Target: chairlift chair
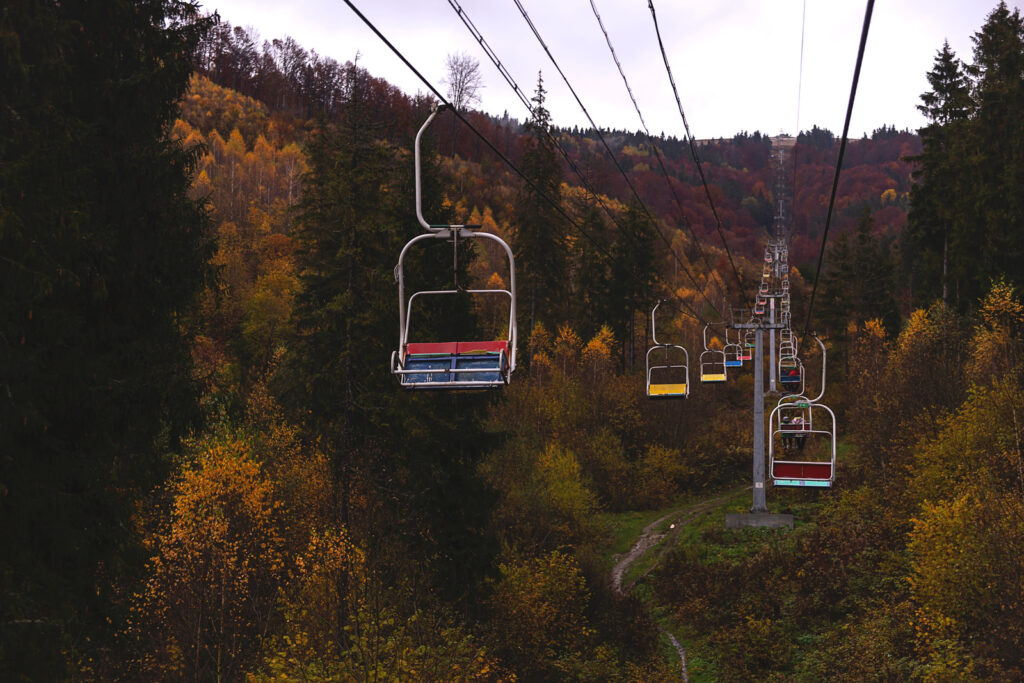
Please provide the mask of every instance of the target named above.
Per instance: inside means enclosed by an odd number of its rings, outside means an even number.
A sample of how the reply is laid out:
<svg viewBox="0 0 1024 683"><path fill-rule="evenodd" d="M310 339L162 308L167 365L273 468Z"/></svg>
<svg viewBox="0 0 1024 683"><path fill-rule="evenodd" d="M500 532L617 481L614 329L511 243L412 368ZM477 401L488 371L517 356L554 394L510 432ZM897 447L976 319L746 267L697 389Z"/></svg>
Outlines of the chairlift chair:
<svg viewBox="0 0 1024 683"><path fill-rule="evenodd" d="M794 355L780 355L778 370L779 381L785 389L793 393L803 393L803 385L804 381L803 372L803 367L798 357Z"/></svg>
<svg viewBox="0 0 1024 683"><path fill-rule="evenodd" d="M748 361L752 360L752 356L753 350L756 346L756 330L752 329L749 329L744 331L744 339L741 359L744 361ZM751 323L756 322L752 318Z"/></svg>
<svg viewBox="0 0 1024 683"><path fill-rule="evenodd" d="M656 328L655 313L662 302L660 299L651 312L652 330L652 346L648 351L646 357L646 390L648 398L657 399L686 398L689 394L688 367L688 353L684 347L667 343L658 343L656 336Z"/></svg>
<svg viewBox="0 0 1024 683"><path fill-rule="evenodd" d="M424 220L421 209L420 140L423 132L442 108L434 109L417 134L415 141L415 181L417 218L426 231L410 240L401 251L395 270L399 297L399 348L391 354L391 369L403 388L419 390L486 389L500 388L509 383L511 373L515 370L517 337L514 256L509 246L498 236L473 229L480 226L456 225L431 225ZM462 289L456 283L452 288L416 291L406 298L404 268L408 251L426 240L446 240L453 244L454 272L457 272L459 242L472 239L492 240L501 246L508 260L509 284L507 289ZM410 341L413 317L413 304L435 297L460 294L497 296L508 299L508 317L507 332L501 339L465 340L438 342Z"/></svg>
<svg viewBox="0 0 1024 683"><path fill-rule="evenodd" d="M756 330L752 329L746 329L743 334L743 342L741 346L741 359L743 362L752 360L752 356L753 350L756 346ZM756 322L756 318L751 318L749 322L752 324Z"/></svg>
<svg viewBox="0 0 1024 683"><path fill-rule="evenodd" d="M833 411L823 404L811 402L802 395L789 400L781 401L772 412L769 419L769 472L775 486L790 487L814 487L827 488L832 486L835 478L836 460L836 421ZM805 440L815 434L824 436L827 440L824 455L805 454L805 449L801 448L797 451L783 449L781 453L775 448L776 436L781 440Z"/></svg>
<svg viewBox="0 0 1024 683"><path fill-rule="evenodd" d="M744 355L743 348L739 342L730 342L729 337L729 329L727 326L726 331L726 343L723 348L725 356L725 365L727 368L732 367L742 367L744 359Z"/></svg>
<svg viewBox="0 0 1024 683"><path fill-rule="evenodd" d="M724 350L714 350L709 348L707 335L709 324L706 324L704 329L703 338L705 348L700 357L700 365L701 371L700 378L702 383L710 383L725 382L727 379L727 369Z"/></svg>

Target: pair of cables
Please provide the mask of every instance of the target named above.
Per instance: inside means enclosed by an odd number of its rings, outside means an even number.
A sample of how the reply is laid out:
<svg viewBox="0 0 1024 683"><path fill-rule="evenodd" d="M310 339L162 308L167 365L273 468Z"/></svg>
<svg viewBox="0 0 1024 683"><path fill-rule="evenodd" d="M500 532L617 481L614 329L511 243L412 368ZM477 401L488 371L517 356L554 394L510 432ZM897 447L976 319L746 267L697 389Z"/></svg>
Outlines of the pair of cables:
<svg viewBox="0 0 1024 683"><path fill-rule="evenodd" d="M527 176L459 111L453 107L447 99L405 56L355 5L351 0L344 0L349 7L364 23L442 103L450 107L457 118L524 182L555 209L558 213L599 251L605 256L610 258L611 254L604 245L584 230L582 225L566 212L559 202L548 195ZM685 313L702 323L708 322L684 300L678 297L674 297L683 307L667 302L680 313ZM645 284L634 274L639 284Z"/></svg>

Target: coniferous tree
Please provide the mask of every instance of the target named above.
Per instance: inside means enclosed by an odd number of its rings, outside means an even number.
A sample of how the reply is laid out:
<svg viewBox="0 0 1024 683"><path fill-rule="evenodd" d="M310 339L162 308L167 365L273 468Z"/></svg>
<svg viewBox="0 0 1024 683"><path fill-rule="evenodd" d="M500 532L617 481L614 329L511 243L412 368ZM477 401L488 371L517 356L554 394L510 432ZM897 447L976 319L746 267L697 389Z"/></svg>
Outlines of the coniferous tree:
<svg viewBox="0 0 1024 683"><path fill-rule="evenodd" d="M636 312L650 309L655 276L654 263L654 249L655 227L642 207L634 200L629 204L611 249L610 280L610 324L617 338L623 342L624 361L628 366L632 361L636 330Z"/></svg>
<svg viewBox="0 0 1024 683"><path fill-rule="evenodd" d="M912 276L911 285L918 301L941 296L945 302L963 307L972 305L986 290L992 277L1002 275L1019 286L1024 280L1024 237L1024 201L1019 190L1024 178L1024 145L1019 134L1024 118L1024 23L1018 10L1011 11L1001 1L974 38L974 63L963 67L946 45L939 53L928 77L933 90L922 95L921 111L929 118L929 125L921 131L924 152L913 160L919 164L918 183L913 189L907 228L901 238L901 251Z"/></svg>
<svg viewBox="0 0 1024 683"><path fill-rule="evenodd" d="M0 311L0 429L4 443L0 463L0 677L5 680L64 680L63 661L91 658L110 644L108 629L121 623L116 588L128 589L142 558L129 514L162 475L158 454L171 447L196 416L186 340L190 308L207 275L208 222L202 206L186 197L196 156L168 136L181 98L189 82L191 52L208 23L191 3L166 0L44 3L16 0L5 4L0 24L0 82Z"/></svg>
<svg viewBox="0 0 1024 683"><path fill-rule="evenodd" d="M926 75L932 90L921 95L922 104L917 106L930 123L919 131L924 149L921 155L912 159L921 165L915 176L919 182L912 189L912 202L907 225L901 236L904 265L911 277L911 286L918 298L926 299L941 294L944 302L948 302L950 278L962 274L959 262L960 249L955 249L951 268L950 244L960 245L966 226L950 200L960 177L963 147L962 141L971 107L969 81L962 65L946 42L938 53L932 70Z"/></svg>
<svg viewBox="0 0 1024 683"><path fill-rule="evenodd" d="M320 439L331 458L337 525L346 527L367 551L369 564L384 575L420 574L413 582L433 581L454 600L464 595L489 559L490 544L479 536L487 500L475 475L475 460L486 445L479 425L487 400L464 402L443 393L403 393L387 364L399 338L394 265L405 243L422 230L415 218L412 154L395 149L377 137L367 100L368 73L349 65L338 121L325 125L310 144L310 172L306 178L297 234L301 287L296 306L297 337L277 385L286 402L305 423L309 437ZM473 322L466 296L421 298L413 312L415 326L411 341L450 341L468 337ZM405 260L406 294L423 289L451 289L454 280L451 245L440 240L426 240ZM430 142L423 151L423 212L433 224L448 219L442 206L436 150ZM336 609L336 642L342 643L350 606L341 602ZM468 280L464 258L457 273L461 283ZM346 596L345 586L339 584L338 598ZM410 565L409 556L422 558Z"/></svg>
<svg viewBox="0 0 1024 683"><path fill-rule="evenodd" d="M872 233L874 222L870 208L866 207L852 236L847 232L842 233L829 245L823 269L821 295L818 317L822 326L819 331L826 333L832 341L835 354L836 368L842 369L846 366L851 327L858 327L870 320L879 319L891 335L897 332L899 317L894 295L895 285L895 262L890 245Z"/></svg>
<svg viewBox="0 0 1024 683"><path fill-rule="evenodd" d="M591 206L583 217L583 230L588 237L581 237L577 242L578 263L575 273L575 279L572 316L574 327L582 338L589 339L605 324L612 320L612 312L610 308L610 277L607 238L607 227L596 206Z"/></svg>
<svg viewBox="0 0 1024 683"><path fill-rule="evenodd" d="M550 139L551 129L550 115L545 106L546 91L543 86L543 79L539 73L536 93L532 99L535 107L526 128L530 134L525 144L522 163L522 171L532 184L523 184L515 214L516 221L514 243L518 273L520 309L529 331L538 321L553 329L565 314L566 256L566 242L561 217L552 202L558 204L561 200L562 172L554 146Z"/></svg>
<svg viewBox="0 0 1024 683"><path fill-rule="evenodd" d="M967 285L963 294L972 302L986 294L993 275L1005 275L1019 289L1024 283L1024 179L1024 64L1024 19L1016 8L1011 13L1005 3L1001 2L989 16L981 30L972 37L974 59L968 70L974 81L975 118L972 122L972 134L967 137L968 148L973 154L964 153L964 170L972 186L969 192L957 195L966 202L964 222L978 227L968 233L963 249L963 253L976 255L971 271L964 275Z"/></svg>

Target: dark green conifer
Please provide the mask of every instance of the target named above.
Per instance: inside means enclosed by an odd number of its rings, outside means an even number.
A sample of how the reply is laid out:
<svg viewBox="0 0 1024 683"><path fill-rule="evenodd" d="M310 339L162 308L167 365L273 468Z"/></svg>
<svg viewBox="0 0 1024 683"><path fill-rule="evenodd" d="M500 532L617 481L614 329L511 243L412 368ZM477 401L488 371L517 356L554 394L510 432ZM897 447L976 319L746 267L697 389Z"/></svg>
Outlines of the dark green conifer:
<svg viewBox="0 0 1024 683"><path fill-rule="evenodd" d="M515 213L514 247L517 261L521 319L525 321L525 330L531 330L536 322L541 322L553 329L566 315L566 242L563 219L553 204L561 201L562 172L555 148L550 138L550 115L545 106L545 92L542 76L538 74L537 90L532 100L534 104L532 116L526 125L530 135L527 139L522 161L522 171L532 184L523 184Z"/></svg>
<svg viewBox="0 0 1024 683"><path fill-rule="evenodd" d="M0 14L0 260L0 546L0 680L59 680L68 676L64 660L93 657L110 643L111 630L122 623L116 590L127 591L143 557L130 516L139 498L161 478L158 453L174 444L196 416L186 336L190 309L207 274L208 226L203 206L186 197L196 156L168 136L192 69L190 58L200 35L209 26L192 3L166 0L92 2L12 0Z"/></svg>
<svg viewBox="0 0 1024 683"><path fill-rule="evenodd" d="M649 311L653 297L653 286L656 275L654 250L655 228L649 216L634 199L628 206L611 249L610 280L610 324L615 335L623 344L624 361L628 364L633 360L637 333L636 326L636 312Z"/></svg>

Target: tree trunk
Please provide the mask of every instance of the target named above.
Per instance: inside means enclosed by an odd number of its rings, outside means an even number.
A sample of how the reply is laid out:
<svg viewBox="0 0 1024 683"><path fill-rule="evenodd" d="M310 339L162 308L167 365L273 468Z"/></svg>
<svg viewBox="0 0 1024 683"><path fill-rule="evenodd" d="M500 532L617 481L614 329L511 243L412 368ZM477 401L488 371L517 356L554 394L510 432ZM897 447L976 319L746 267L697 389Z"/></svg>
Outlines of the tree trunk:
<svg viewBox="0 0 1024 683"><path fill-rule="evenodd" d="M942 283L942 298L944 306L948 308L948 281L947 277L948 255L948 230L946 235L944 233L943 258Z"/></svg>

